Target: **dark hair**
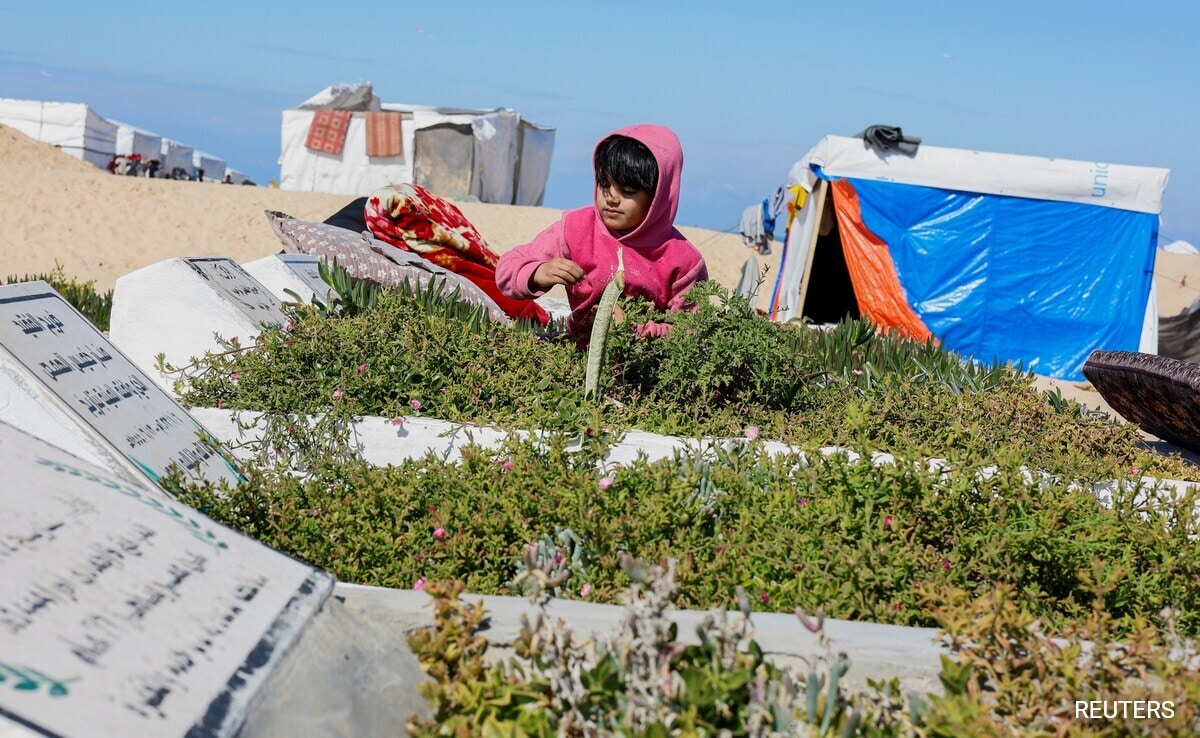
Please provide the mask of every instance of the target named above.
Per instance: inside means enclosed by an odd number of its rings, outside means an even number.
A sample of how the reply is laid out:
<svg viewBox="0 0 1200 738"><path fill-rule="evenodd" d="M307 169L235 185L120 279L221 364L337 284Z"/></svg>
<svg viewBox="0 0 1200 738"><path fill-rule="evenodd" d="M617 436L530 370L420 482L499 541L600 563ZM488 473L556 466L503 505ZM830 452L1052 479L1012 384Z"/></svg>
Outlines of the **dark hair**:
<svg viewBox="0 0 1200 738"><path fill-rule="evenodd" d="M643 144L635 139L620 135L613 135L603 140L596 149L594 160L596 183L603 184L609 180L618 185L648 192L654 195L659 175L657 162L648 148Z"/></svg>

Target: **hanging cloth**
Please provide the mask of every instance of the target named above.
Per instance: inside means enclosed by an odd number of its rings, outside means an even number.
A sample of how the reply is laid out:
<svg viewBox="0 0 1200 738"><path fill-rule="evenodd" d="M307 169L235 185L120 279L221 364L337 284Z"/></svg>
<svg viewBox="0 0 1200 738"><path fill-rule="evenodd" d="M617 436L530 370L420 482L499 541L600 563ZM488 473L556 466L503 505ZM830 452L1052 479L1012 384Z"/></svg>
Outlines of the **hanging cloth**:
<svg viewBox="0 0 1200 738"><path fill-rule="evenodd" d="M305 145L311 150L332 155L340 155L343 148L351 115L351 111L345 110L319 109L314 112Z"/></svg>

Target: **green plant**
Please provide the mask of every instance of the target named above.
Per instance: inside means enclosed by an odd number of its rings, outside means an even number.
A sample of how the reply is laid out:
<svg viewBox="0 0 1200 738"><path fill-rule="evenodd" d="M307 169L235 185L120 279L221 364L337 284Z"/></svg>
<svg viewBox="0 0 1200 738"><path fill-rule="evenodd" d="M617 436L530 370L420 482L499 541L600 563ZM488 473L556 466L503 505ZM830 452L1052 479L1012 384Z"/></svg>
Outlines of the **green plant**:
<svg viewBox="0 0 1200 738"><path fill-rule="evenodd" d="M1106 599L1115 593L1114 584L1099 563L1088 585L1094 595L1088 613L1057 634L1019 607L1014 589L1004 584L977 596L959 590L941 594L937 611L949 655L942 657L941 681L946 694L930 696L925 728L934 736L981 735L1164 736L1195 736L1200 730L1200 658L1194 643L1183 641L1175 633L1169 611L1162 630L1137 617L1130 627L1117 628ZM1094 717L1097 708L1116 717Z"/></svg>
<svg viewBox="0 0 1200 738"><path fill-rule="evenodd" d="M583 541L589 601L613 602L626 583L619 565L622 551L649 561L677 558L678 600L686 607L703 607L732 600L739 586L749 591L757 608L776 611L823 608L832 617L911 625L933 625L936 605L924 595L948 585L979 593L1003 582L1014 586L1020 607L1053 628L1087 615L1089 573L1098 559L1115 588L1106 603L1117 627L1132 627L1135 617L1155 618L1165 606L1177 609L1180 632L1200 633L1200 548L1196 493L1150 502L1145 490L1132 486L1114 491L1110 508L1102 507L1089 491L1052 479L1031 478L1015 456L985 475L974 466L931 469L912 456L883 466L841 455L767 456L759 444L723 449L704 459L687 455L651 463L642 460L604 475L596 471L608 448L604 437L546 434L538 442L514 439L501 449L466 448L459 464L432 456L381 469L358 462L329 461L308 467L308 479L249 469L247 483L232 490L179 481L171 490L209 515L291 555L327 569L343 581L382 586L411 586L416 580L463 580L473 592L507 594L514 561L523 560L529 530L572 534L547 541L536 558L550 580L572 566ZM443 539L430 536L438 527L448 532Z"/></svg>
<svg viewBox="0 0 1200 738"><path fill-rule="evenodd" d="M627 322L611 329L604 404L586 400L579 381L586 374L585 359L570 343L553 340L527 326L503 326L479 317L476 309L427 290L415 293L394 290L381 293L374 309L354 316L327 317L310 307L289 326L264 330L255 345L213 354L184 369L185 403L262 411L274 415L325 413L339 390L348 413L395 418L412 413L416 401L421 413L457 422L491 423L505 427L619 431L634 428L679 435L739 436L750 425L767 437L800 446L840 444L884 452L942 457L959 464L995 463L996 457L1019 452L1030 466L1077 480L1121 476L1131 469L1177 478L1200 478L1194 467L1147 452L1133 426L1113 424L1080 410L1077 404L1050 405L1033 391L1027 379L1004 367L987 368L964 362L938 347L878 334L868 323L847 323L829 332L774 325L714 284L697 289L698 309L653 316L646 305L626 300ZM632 326L653 317L674 323L664 339L640 337Z"/></svg>
<svg viewBox="0 0 1200 738"><path fill-rule="evenodd" d="M46 281L70 304L94 325L100 332L109 330L113 294L112 290L101 293L96 290L94 280L81 281L66 276L62 265L57 262L50 273L6 277L5 284L10 284L41 280Z"/></svg>
<svg viewBox="0 0 1200 738"><path fill-rule="evenodd" d="M434 596L435 626L410 635L410 643L434 682L421 685L435 712L431 721L411 720L408 727L414 735L664 736L751 736L790 735L850 737L857 734L862 717L842 691L840 681L849 666L844 657L832 657L819 622L811 628L821 634L827 653L803 675L787 673L767 661L752 635L748 603L732 620L723 610L709 616L697 627L698 645L681 644L669 615L674 588L673 567L643 566L626 557L623 564L632 581L617 633L601 641L575 639L562 621L553 621L545 607L548 598L539 595L534 619L523 616L521 633L514 646L518 657L482 671L481 608L461 604L461 583L425 589Z"/></svg>
<svg viewBox="0 0 1200 738"><path fill-rule="evenodd" d="M377 284L370 281L355 278L335 260L331 263L325 259L318 261L318 273L321 279L330 289L324 299L314 293L311 304L322 317L354 316L362 314L375 306L382 288ZM303 298L291 289L285 289L285 293L292 297L297 304L303 304Z"/></svg>

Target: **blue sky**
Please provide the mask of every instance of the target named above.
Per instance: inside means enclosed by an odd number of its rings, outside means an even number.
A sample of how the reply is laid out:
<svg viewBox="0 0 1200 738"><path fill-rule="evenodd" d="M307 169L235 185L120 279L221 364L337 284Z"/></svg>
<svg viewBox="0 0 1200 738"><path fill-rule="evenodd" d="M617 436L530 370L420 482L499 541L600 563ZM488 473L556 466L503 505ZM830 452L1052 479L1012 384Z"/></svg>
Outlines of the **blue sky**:
<svg viewBox="0 0 1200 738"><path fill-rule="evenodd" d="M280 113L334 83L370 81L384 101L463 107L511 107L533 121L558 128L546 206L564 208L587 204L591 195L589 155L596 140L617 127L640 121L674 127L684 144L685 164L679 223L726 230L736 227L742 209L784 183L789 166L825 134L851 135L872 124L897 125L931 145L1169 168L1161 233L1200 245L1200 49L1200 5L1190 2L1074 2L929 3L764 1L742 4L707 2L496 2L352 3L207 0L201 3L60 0L51 4L7 2L0 6L0 96L90 103L101 115L131 123L223 157L261 183L278 176Z"/></svg>

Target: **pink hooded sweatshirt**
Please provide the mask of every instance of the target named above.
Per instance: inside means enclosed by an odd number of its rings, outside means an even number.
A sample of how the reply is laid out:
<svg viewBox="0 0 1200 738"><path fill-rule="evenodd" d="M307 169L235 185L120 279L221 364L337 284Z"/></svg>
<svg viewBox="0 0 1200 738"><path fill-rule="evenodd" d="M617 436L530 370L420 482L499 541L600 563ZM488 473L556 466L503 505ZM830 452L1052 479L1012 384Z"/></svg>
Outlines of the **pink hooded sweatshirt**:
<svg viewBox="0 0 1200 738"><path fill-rule="evenodd" d="M701 253L673 226L679 200L682 148L676 135L667 127L643 124L620 129L608 135L622 135L639 141L651 151L658 165L657 185L646 218L638 227L623 235L606 228L594 205L565 212L560 220L537 235L531 243L513 249L501 255L496 271L496 279L501 293L516 299L529 299L541 296L545 292L530 290L530 278L539 265L558 257L567 258L579 264L585 272L585 279L566 287L571 314L568 324L571 335L581 340L590 335L596 304L618 268L618 248L623 247L625 295L642 297L652 302L659 311L674 310L683 306L685 293L695 284L708 278L706 266ZM650 323L643 328L643 333L660 334L666 333L667 325Z"/></svg>

